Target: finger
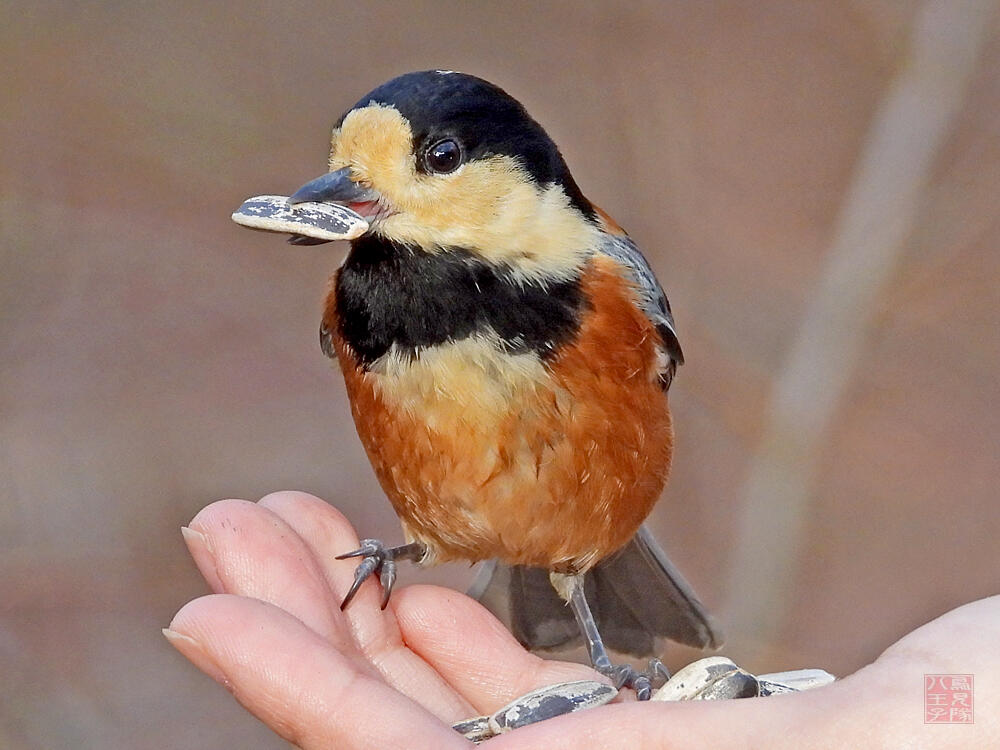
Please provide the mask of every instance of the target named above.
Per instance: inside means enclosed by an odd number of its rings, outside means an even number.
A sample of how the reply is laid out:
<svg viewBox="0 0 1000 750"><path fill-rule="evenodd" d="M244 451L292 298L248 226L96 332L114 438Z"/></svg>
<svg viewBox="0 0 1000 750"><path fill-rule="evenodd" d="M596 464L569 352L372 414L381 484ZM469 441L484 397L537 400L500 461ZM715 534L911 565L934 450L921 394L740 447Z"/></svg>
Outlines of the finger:
<svg viewBox="0 0 1000 750"><path fill-rule="evenodd" d="M200 668L224 684L245 707L285 739L306 750L335 747L362 750L383 747L467 748L465 741L433 715L346 659L323 638L285 611L262 601L228 595L213 595L190 602L175 617L166 635L172 644Z"/></svg>
<svg viewBox="0 0 1000 750"><path fill-rule="evenodd" d="M298 534L314 558L326 584L336 597L338 607L354 580L354 573L359 561L356 557L338 561L335 556L358 549L360 541L353 527L346 517L327 502L306 492L284 491L270 494L262 498L257 504L281 518ZM392 621L391 615L384 615L380 607L381 594L377 578L373 575L358 591L349 607L345 608L344 614L353 631L357 631L360 643L376 635L383 635L383 631Z"/></svg>
<svg viewBox="0 0 1000 750"><path fill-rule="evenodd" d="M360 651L391 685L449 723L475 715L473 707L442 678L439 674L405 644L391 609L381 610L381 587L375 582L363 585L352 602L343 612ZM278 492L263 498L259 504L282 518L306 544L322 572L335 601L339 602L353 582L357 560L335 560L336 554L357 548L359 541L351 524L340 512L319 498L301 492Z"/></svg>
<svg viewBox="0 0 1000 750"><path fill-rule="evenodd" d="M192 521L189 527L202 538L187 541L198 550L194 557L201 571L211 568L206 578L217 593L228 593L264 600L284 609L345 652L361 658L349 628L340 615L338 605L326 584L323 572L306 545L280 517L257 504L239 500L222 500L207 506Z"/></svg>
<svg viewBox="0 0 1000 750"><path fill-rule="evenodd" d="M585 665L543 659L526 651L497 619L479 603L456 591L435 586L415 585L399 591L392 603L404 641L451 684L480 714L493 712L518 697L537 688L562 682L581 680L610 681Z"/></svg>

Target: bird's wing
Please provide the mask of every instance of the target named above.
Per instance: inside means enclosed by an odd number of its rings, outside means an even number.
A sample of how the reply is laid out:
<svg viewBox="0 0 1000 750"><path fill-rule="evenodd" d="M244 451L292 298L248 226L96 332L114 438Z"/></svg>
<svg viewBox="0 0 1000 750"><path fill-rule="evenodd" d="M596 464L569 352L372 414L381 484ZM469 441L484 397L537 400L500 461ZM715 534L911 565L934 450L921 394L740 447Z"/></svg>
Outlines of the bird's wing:
<svg viewBox="0 0 1000 750"><path fill-rule="evenodd" d="M655 325L660 337L668 360L661 375L665 387L668 386L677 365L683 364L684 357L677 335L668 299L653 272L648 262L636 245L626 234L603 233L603 240L599 248L600 252L616 261L625 271L635 286L640 307Z"/></svg>

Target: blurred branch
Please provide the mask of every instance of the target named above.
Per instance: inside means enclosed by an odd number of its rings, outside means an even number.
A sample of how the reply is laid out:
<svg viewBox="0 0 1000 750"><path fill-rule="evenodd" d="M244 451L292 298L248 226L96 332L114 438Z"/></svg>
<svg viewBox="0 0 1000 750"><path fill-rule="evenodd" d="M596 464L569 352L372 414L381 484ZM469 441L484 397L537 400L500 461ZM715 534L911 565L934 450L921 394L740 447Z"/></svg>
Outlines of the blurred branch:
<svg viewBox="0 0 1000 750"><path fill-rule="evenodd" d="M730 571L728 632L745 637L777 633L788 615L795 565L803 545L815 477L828 429L846 394L862 355L867 333L879 299L905 251L907 239L915 223L930 171L958 116L997 4L994 0L928 0L918 10L900 68L874 116L836 222L824 270L805 310L787 359L774 384L762 439L748 478L739 535L740 545Z"/></svg>

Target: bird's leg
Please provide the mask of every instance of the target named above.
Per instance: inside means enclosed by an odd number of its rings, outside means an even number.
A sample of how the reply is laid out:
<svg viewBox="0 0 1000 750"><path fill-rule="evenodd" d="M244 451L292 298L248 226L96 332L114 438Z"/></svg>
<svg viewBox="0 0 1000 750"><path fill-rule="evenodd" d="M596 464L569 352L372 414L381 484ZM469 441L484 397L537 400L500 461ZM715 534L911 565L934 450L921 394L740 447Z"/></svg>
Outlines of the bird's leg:
<svg viewBox="0 0 1000 750"><path fill-rule="evenodd" d="M378 577L383 587L382 609L386 609L396 578L396 562L400 560L420 561L427 554L427 547L418 541L399 546L387 548L378 539L363 539L358 550L336 556L337 560L358 557L362 559L355 572L355 578L341 605L341 611L348 605L364 581L374 574Z"/></svg>
<svg viewBox="0 0 1000 750"><path fill-rule="evenodd" d="M611 678L617 688L626 687L634 689L639 701L647 700L651 697L654 680L659 686L669 678L669 673L658 659L651 660L649 673L641 673L628 664L613 665L603 642L584 592L584 574L568 575L552 572L549 576L553 586L561 597L569 603L586 643L590 660L595 670Z"/></svg>

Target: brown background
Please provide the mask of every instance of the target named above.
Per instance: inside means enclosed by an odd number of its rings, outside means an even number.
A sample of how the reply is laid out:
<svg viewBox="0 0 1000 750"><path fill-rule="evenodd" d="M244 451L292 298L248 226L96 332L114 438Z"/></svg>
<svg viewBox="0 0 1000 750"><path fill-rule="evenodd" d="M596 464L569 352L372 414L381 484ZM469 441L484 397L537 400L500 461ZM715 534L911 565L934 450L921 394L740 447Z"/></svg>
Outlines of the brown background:
<svg viewBox="0 0 1000 750"><path fill-rule="evenodd" d="M816 438L802 441L807 477L786 508L759 487L789 487L773 413L786 369L838 245L844 212L880 111L913 56L912 37L923 4L904 0L616 3L461 3L60 3L0 4L0 232L0 748L203 748L283 746L168 647L158 632L180 605L203 591L177 529L212 499L300 487L341 505L365 534L397 539L399 531L354 435L341 384L318 350L316 332L325 279L343 255L342 247L295 248L232 225L228 215L248 194L289 191L323 171L328 128L341 111L376 84L403 71L441 66L481 74L518 96L558 141L585 192L622 222L645 250L671 297L688 361L672 390L679 445L672 482L654 516L654 528L730 633L726 652L756 671L814 665L850 673L908 630L959 604L997 591L998 554L1000 221L1000 27L991 3L971 34L951 22L966 0L931 3L928 16L946 44L981 48L966 82L946 85L959 103L917 184L896 256L869 309L857 308L856 355L833 358L845 384ZM470 572L458 568L402 575L463 585ZM757 502L778 521L746 527L747 509ZM919 151L928 145L903 128L891 142ZM771 591L781 606L753 614L755 596ZM752 560L787 560L776 580ZM962 79L958 63L936 72Z"/></svg>

